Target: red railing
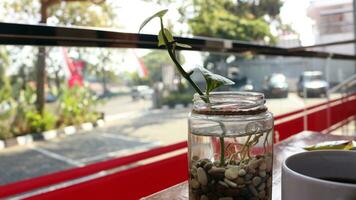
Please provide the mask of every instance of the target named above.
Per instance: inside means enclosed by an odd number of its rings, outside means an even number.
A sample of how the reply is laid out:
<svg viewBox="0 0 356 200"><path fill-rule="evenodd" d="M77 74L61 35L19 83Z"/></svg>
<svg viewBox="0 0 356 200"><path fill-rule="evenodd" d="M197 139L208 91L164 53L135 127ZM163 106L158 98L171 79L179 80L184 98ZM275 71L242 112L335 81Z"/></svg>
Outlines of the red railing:
<svg viewBox="0 0 356 200"><path fill-rule="evenodd" d="M187 146L187 142L182 142L168 146L157 148L144 152L133 155L118 158L110 160L92 164L82 167L66 170L35 178L25 180L9 184L4 186L0 186L0 198L21 193L43 187L74 179L82 177L102 171L107 170L126 165L142 160L166 153L181 149Z"/></svg>
<svg viewBox="0 0 356 200"><path fill-rule="evenodd" d="M156 162L136 167L84 182L67 187L34 196L27 198L32 200L43 199L123 199L125 200L136 199L158 191L187 179L187 158L185 153L180 155L161 160ZM275 131L281 140L298 133L305 129L313 131L322 131L351 117L356 115L356 94L337 99L275 117ZM187 145L185 141L177 144L150 150L146 152L93 164L83 167L63 171L40 177L22 181L0 187L0 198L21 193L35 189L78 178L105 170L111 169L166 153L185 148ZM303 126L306 120L308 126ZM305 110L308 115L303 115Z"/></svg>
<svg viewBox="0 0 356 200"><path fill-rule="evenodd" d="M356 94L355 94L333 100L332 101L326 102L303 109L298 110L275 117L275 132L279 141L283 140L304 130L315 131L320 132L325 130L336 124L348 119L348 118L356 115ZM306 126L304 123L306 120ZM289 119L285 121L285 119ZM284 121L280 123L280 121Z"/></svg>

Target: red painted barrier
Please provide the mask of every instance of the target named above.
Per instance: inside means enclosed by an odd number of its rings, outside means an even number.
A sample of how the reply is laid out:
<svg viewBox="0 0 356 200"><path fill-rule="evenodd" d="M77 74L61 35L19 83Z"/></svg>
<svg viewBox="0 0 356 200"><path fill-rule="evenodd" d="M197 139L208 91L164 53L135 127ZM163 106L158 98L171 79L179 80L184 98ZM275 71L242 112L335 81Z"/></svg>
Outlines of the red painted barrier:
<svg viewBox="0 0 356 200"><path fill-rule="evenodd" d="M303 117L300 117L293 119L283 123L275 125L275 134L279 133L278 134L278 141L276 142L283 140L287 138L304 130L303 121Z"/></svg>
<svg viewBox="0 0 356 200"><path fill-rule="evenodd" d="M93 180L78 184L65 188L34 196L28 199L123 199L127 200L134 199L150 194L187 179L187 162L185 154L150 164L123 171ZM0 187L0 198L15 194L77 178L104 170L110 169L169 152L186 147L186 142L182 142L174 145L159 148L138 154L93 164L83 167L64 171ZM312 106L306 109L309 112L307 116L308 130L317 131L321 131L352 116L356 115L356 96L355 94L341 100L339 99ZM290 136L298 133L304 130L304 119L301 115L304 109L303 109L275 117L276 121L285 119L287 117L291 119L282 123L277 123L274 130L279 133L279 139L282 140Z"/></svg>
<svg viewBox="0 0 356 200"><path fill-rule="evenodd" d="M73 186L42 194L27 199L36 200L70 200L74 199L97 200L136 200L140 198L156 192L181 182L188 179L187 153L184 153L161 161L137 167L103 177L82 183Z"/></svg>
<svg viewBox="0 0 356 200"><path fill-rule="evenodd" d="M312 106L307 108L308 115L306 117L307 125L305 126L307 130L320 132L356 114L356 94L355 94L342 98L333 100L329 102L329 108L327 102ZM277 132L279 136L279 141L283 140L287 138L304 130L304 118L303 113L304 109L297 111L281 115L284 117L291 117L292 119L279 124L275 125L275 132ZM284 119L279 116L275 117L276 121ZM292 117L296 115L298 117ZM312 110L315 109L315 111Z"/></svg>
<svg viewBox="0 0 356 200"><path fill-rule="evenodd" d="M86 166L62 171L43 176L9 184L4 186L0 186L0 198L21 193L42 187L78 178L99 172L104 170L108 170L117 167L130 164L141 160L149 158L169 152L187 147L187 142L182 142L168 146L156 148L148 151L132 155L101 162L92 164Z"/></svg>

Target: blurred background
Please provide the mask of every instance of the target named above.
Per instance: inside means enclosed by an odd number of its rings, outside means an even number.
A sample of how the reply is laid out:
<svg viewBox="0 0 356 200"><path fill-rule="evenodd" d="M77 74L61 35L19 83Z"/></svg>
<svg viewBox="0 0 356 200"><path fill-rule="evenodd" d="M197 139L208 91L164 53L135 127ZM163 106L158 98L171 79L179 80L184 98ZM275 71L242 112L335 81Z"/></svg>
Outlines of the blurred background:
<svg viewBox="0 0 356 200"><path fill-rule="evenodd" d="M179 74L165 51L157 49L59 46L34 46L3 44L0 48L0 139L8 147L19 136L64 129L69 126L78 127L89 122L102 126L89 130L80 130L80 134L58 137L48 140L0 149L0 186L6 184L100 161L186 140L187 136L187 116L191 108L193 90ZM185 69L190 70L201 66L232 79L237 84L222 90L263 92L267 99L267 107L276 116L342 97L355 91L355 85L346 85L355 80L356 68L355 60L346 57L355 54L354 36L355 30L354 2L350 0L219 0L212 1L200 0L175 1L171 0L130 0L8 0L0 2L0 21L8 23L33 24L46 24L51 26L74 27L128 33L137 33L142 21L160 9L169 8L165 23L175 36L232 40L254 45L270 45L288 49L292 52L305 49L319 52L316 57L291 56L260 54L250 50L239 53L182 50L178 52L179 58ZM339 134L355 133L355 120L353 118L341 128L334 130ZM143 34L158 34L158 20L143 29ZM194 72L193 77L201 88L205 88L203 77ZM348 59L335 59L333 55L342 55ZM306 131L309 126L304 124ZM327 43L332 45L318 45Z"/></svg>

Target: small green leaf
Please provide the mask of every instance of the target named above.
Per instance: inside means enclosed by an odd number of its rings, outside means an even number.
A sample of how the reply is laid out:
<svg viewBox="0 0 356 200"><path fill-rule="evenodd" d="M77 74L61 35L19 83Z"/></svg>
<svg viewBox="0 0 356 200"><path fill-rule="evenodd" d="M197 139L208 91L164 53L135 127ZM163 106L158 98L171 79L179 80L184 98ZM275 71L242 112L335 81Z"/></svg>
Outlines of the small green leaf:
<svg viewBox="0 0 356 200"><path fill-rule="evenodd" d="M139 29L139 33L145 25L154 18L157 17L161 18L167 13L168 9L163 9L165 10L162 10L158 12L144 20Z"/></svg>
<svg viewBox="0 0 356 200"><path fill-rule="evenodd" d="M192 48L190 45L176 42L176 45L183 48Z"/></svg>
<svg viewBox="0 0 356 200"><path fill-rule="evenodd" d="M342 141L332 141L322 142L311 146L305 147L304 148L304 149L309 151L318 150L329 150L333 149L338 150L336 149L343 150L348 150L352 149L356 147L356 142L354 141L344 140L340 140Z"/></svg>
<svg viewBox="0 0 356 200"><path fill-rule="evenodd" d="M202 67L199 68L199 69L203 75L206 81L206 93L208 94L213 90L223 85L231 85L235 84L234 82L229 79L217 74L215 74L206 69Z"/></svg>
<svg viewBox="0 0 356 200"><path fill-rule="evenodd" d="M163 36L162 31L161 29L158 35L158 46L164 46L165 44L165 42ZM169 42L173 42L174 40L173 36L172 35L168 29L164 28L164 33L168 41Z"/></svg>

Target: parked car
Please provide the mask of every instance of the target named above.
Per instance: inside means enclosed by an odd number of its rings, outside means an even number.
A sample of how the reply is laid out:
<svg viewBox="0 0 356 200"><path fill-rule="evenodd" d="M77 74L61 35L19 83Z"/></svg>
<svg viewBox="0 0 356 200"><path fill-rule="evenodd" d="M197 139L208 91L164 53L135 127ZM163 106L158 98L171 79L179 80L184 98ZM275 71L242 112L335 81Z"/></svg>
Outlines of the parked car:
<svg viewBox="0 0 356 200"><path fill-rule="evenodd" d="M57 99L57 97L51 93L47 93L45 97L46 102L49 103L55 102Z"/></svg>
<svg viewBox="0 0 356 200"><path fill-rule="evenodd" d="M131 95L133 100L144 99L150 99L152 96L154 91L149 86L145 85L137 85L139 86L134 86L131 90Z"/></svg>
<svg viewBox="0 0 356 200"><path fill-rule="evenodd" d="M286 78L283 74L279 73L275 73L266 77L262 87L263 92L267 98L284 98L288 97L288 83L286 82Z"/></svg>
<svg viewBox="0 0 356 200"><path fill-rule="evenodd" d="M299 80L297 84L297 89L298 95L302 97L306 95L305 97L319 97L324 96L327 94L327 90L329 86L328 82L323 78L323 76L322 72L318 71L305 71L299 78Z"/></svg>

